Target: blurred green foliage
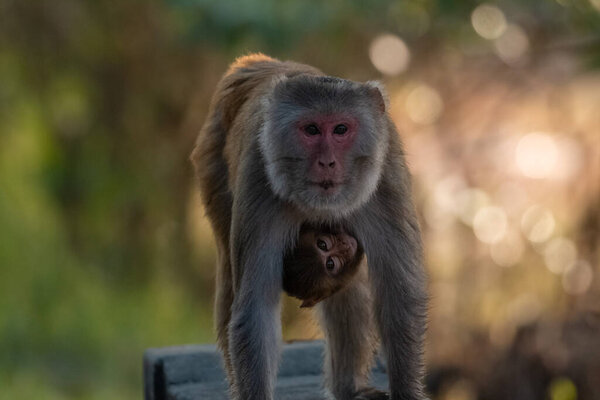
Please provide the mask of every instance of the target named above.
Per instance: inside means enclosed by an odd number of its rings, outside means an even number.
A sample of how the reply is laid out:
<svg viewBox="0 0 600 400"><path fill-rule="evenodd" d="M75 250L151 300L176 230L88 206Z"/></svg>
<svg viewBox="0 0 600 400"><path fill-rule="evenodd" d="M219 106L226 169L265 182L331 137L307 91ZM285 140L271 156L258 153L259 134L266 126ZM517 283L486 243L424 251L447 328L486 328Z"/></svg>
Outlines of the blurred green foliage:
<svg viewBox="0 0 600 400"><path fill-rule="evenodd" d="M146 347L213 341L211 306L214 255L210 241L194 242L188 230L194 187L187 158L217 79L231 58L248 51L264 51L283 58L295 58L317 65L331 72L359 78L378 77L367 56L368 41L383 31L396 33L423 50L421 56L458 42L470 28L469 15L478 2L441 0L401 1L199 0L143 1L28 1L6 0L0 3L0 356L0 399L129 399L141 396L141 354ZM522 1L500 1L505 10L533 26L541 42L564 37L585 37L599 33L600 17L586 0ZM555 399L571 399L560 384L552 394Z"/></svg>
<svg viewBox="0 0 600 400"><path fill-rule="evenodd" d="M196 307L197 299L164 277L150 265L139 266L139 277L154 276L137 281L125 258L110 256L114 252L128 253L127 243L116 245L110 231L117 229L108 209L114 207L112 198L120 190L115 187L113 194L104 192L101 180L123 179L106 165L100 168L92 163L86 171L80 164L67 171L63 152L44 117L44 108L37 98L16 80L9 110L4 109L1 125L0 172L0 307L0 398L12 399L57 398L132 398L140 388L140 354L148 345L165 345L171 343L174 336L184 341L212 340L210 314L205 308ZM61 206L60 187L73 174L81 175L81 183L92 195L81 215L73 214L69 206ZM84 234L70 232L72 221L84 217L80 224L92 224ZM62 111L81 110L75 97L64 97L57 101L77 105ZM79 251L74 240L84 241L94 252ZM100 156L109 157L97 148Z"/></svg>
<svg viewBox="0 0 600 400"><path fill-rule="evenodd" d="M549 393L551 400L577 400L577 390L575 386L572 381L566 378L562 378L552 382Z"/></svg>

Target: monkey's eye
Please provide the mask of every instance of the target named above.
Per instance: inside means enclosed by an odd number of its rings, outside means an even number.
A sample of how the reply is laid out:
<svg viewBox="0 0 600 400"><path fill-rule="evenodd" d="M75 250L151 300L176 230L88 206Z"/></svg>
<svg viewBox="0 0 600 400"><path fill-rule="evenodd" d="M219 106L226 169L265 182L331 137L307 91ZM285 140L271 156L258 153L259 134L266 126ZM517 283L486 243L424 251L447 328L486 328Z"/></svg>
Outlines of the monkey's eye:
<svg viewBox="0 0 600 400"><path fill-rule="evenodd" d="M330 257L329 257L326 262L326 267L328 271L333 271L335 267L335 264L332 258Z"/></svg>
<svg viewBox="0 0 600 400"><path fill-rule="evenodd" d="M342 135L346 133L348 129L346 125L340 124L334 127L333 133L337 135Z"/></svg>
<svg viewBox="0 0 600 400"><path fill-rule="evenodd" d="M317 246L320 250L325 251L327 251L327 246L326 242L320 239L318 239L317 242Z"/></svg>
<svg viewBox="0 0 600 400"><path fill-rule="evenodd" d="M320 133L319 130L316 125L312 124L309 125L304 128L304 129L306 133L312 136L316 135Z"/></svg>

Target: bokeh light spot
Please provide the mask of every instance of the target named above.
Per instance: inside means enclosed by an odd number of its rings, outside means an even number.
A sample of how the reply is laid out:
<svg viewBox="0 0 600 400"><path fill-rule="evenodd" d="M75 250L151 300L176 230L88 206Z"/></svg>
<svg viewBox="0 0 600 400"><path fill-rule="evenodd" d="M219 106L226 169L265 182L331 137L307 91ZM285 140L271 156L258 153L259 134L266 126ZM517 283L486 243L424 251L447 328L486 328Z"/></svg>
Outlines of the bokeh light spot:
<svg viewBox="0 0 600 400"><path fill-rule="evenodd" d="M480 209L476 214L474 218L473 225L474 233L479 240L485 243L495 243L501 240L505 235L507 227L507 220L506 213L501 208L493 206L488 206Z"/></svg>
<svg viewBox="0 0 600 400"><path fill-rule="evenodd" d="M559 237L551 240L544 249L544 258L547 268L552 272L556 274L560 274L562 273L575 262L577 255L577 250L575 244L569 239L563 237Z"/></svg>
<svg viewBox="0 0 600 400"><path fill-rule="evenodd" d="M438 92L430 86L422 84L414 88L408 95L406 99L406 110L409 117L414 122L422 124L430 124L436 122L443 111L444 104L442 99Z"/></svg>
<svg viewBox="0 0 600 400"><path fill-rule="evenodd" d="M539 205L533 205L526 210L521 219L521 229L529 241L536 243L542 243L549 239L554 231L555 225L555 220L551 211L544 207Z"/></svg>
<svg viewBox="0 0 600 400"><path fill-rule="evenodd" d="M562 285L566 293L573 295L580 295L586 292L591 285L593 277L593 271L589 263L584 260L578 260L578 261L570 265L565 271L562 278Z"/></svg>
<svg viewBox="0 0 600 400"><path fill-rule="evenodd" d="M510 65L514 65L522 61L529 47L529 41L527 35L523 29L519 25L510 24L502 35L494 41L494 45L496 53L501 60Z"/></svg>
<svg viewBox="0 0 600 400"><path fill-rule="evenodd" d="M513 266L521 260L524 250L523 242L519 234L512 230L508 230L502 239L494 243L490 247L490 255L493 261L499 266L508 267Z"/></svg>
<svg viewBox="0 0 600 400"><path fill-rule="evenodd" d="M455 221L456 213L456 198L457 192L464 189L465 185L464 179L458 175L449 175L437 183L431 195L425 205L424 212L425 220L432 229L444 229L449 227Z"/></svg>
<svg viewBox="0 0 600 400"><path fill-rule="evenodd" d="M584 152L580 143L568 137L564 137L557 141L558 154L556 166L553 174L553 178L563 180L567 180L573 178L580 172L585 156Z"/></svg>
<svg viewBox="0 0 600 400"><path fill-rule="evenodd" d="M471 20L474 30L482 37L489 40L495 39L501 36L505 31L507 27L506 19L504 13L498 7L488 4L482 4L475 8L471 15Z"/></svg>
<svg viewBox="0 0 600 400"><path fill-rule="evenodd" d="M523 175L532 178L546 178L551 174L555 166L558 156L557 146L553 138L546 134L542 133L530 133L520 139L516 149L516 163Z"/></svg>
<svg viewBox="0 0 600 400"><path fill-rule="evenodd" d="M375 38L370 45L369 52L370 59L375 68L383 74L393 76L397 75L405 71L408 67L410 60L410 52L404 41L396 35L388 34L384 34Z"/></svg>
<svg viewBox="0 0 600 400"><path fill-rule="evenodd" d="M481 208L489 204L489 197L483 190L476 188L470 188L459 191L457 194L455 201L455 212L464 224L472 226L475 215Z"/></svg>
<svg viewBox="0 0 600 400"><path fill-rule="evenodd" d="M476 389L472 382L468 380L464 379L460 379L460 380L450 383L444 392L443 399L450 400L475 400L478 398Z"/></svg>
<svg viewBox="0 0 600 400"><path fill-rule="evenodd" d="M551 400L577 400L577 389L574 383L570 379L566 378L560 378L552 381L548 390Z"/></svg>

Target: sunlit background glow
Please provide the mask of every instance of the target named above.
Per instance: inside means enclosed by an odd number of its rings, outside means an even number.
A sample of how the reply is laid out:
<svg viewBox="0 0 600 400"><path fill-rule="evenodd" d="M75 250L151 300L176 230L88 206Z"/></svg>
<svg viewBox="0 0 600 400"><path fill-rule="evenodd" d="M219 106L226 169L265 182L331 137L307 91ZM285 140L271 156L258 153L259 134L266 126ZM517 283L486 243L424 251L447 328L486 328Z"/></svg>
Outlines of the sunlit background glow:
<svg viewBox="0 0 600 400"><path fill-rule="evenodd" d="M456 194L454 211L462 221L467 225L472 226L477 215L482 209L490 203L490 199L486 192L477 188L467 188L462 190Z"/></svg>
<svg viewBox="0 0 600 400"><path fill-rule="evenodd" d="M482 4L475 8L471 15L471 22L476 32L482 37L490 40L499 38L504 33L507 28L507 22L504 13L496 6L488 4Z"/></svg>
<svg viewBox="0 0 600 400"><path fill-rule="evenodd" d="M524 213L521 220L521 227L525 235L531 242L540 243L544 242L549 239L554 231L555 221L551 211L539 205L532 205Z"/></svg>
<svg viewBox="0 0 600 400"><path fill-rule="evenodd" d="M505 212L501 208L493 206L489 206L479 209L475 215L473 222L473 226L474 232L478 239L485 243L497 243L504 237L507 227L507 220Z"/></svg>
<svg viewBox="0 0 600 400"><path fill-rule="evenodd" d="M593 272L592 268L588 262L584 260L579 260L569 265L564 272L562 282L563 287L566 292L572 295L580 295L585 293L590 288L593 277Z"/></svg>
<svg viewBox="0 0 600 400"><path fill-rule="evenodd" d="M371 61L377 70L386 75L394 76L403 72L408 68L410 60L410 52L407 46L403 40L397 36L390 34L384 34L375 38L372 42L369 49L369 54Z"/></svg>
<svg viewBox="0 0 600 400"><path fill-rule="evenodd" d="M508 64L513 65L517 64L523 60L529 47L529 43L527 35L521 27L513 24L509 24L506 29L494 42L494 46L497 54L502 60Z"/></svg>
<svg viewBox="0 0 600 400"><path fill-rule="evenodd" d="M570 239L562 237L558 237L551 240L545 247L543 251L544 258L547 268L552 272L556 274L561 274L567 270L576 260L577 256L577 250L575 244Z"/></svg>
<svg viewBox="0 0 600 400"><path fill-rule="evenodd" d="M505 267L510 267L520 262L525 249L523 241L518 232L514 230L510 230L498 240L492 243L490 247L490 254L492 259L497 265Z"/></svg>
<svg viewBox="0 0 600 400"><path fill-rule="evenodd" d="M432 284L433 312L443 326L438 326L440 339L460 330L452 321L458 310L468 309L477 315L476 320L488 325L489 342L503 350L515 346L524 327L534 325L559 312L562 299L569 298L576 304L589 303L600 267L593 249L574 228L590 217L582 215L582 206L594 213L589 197L600 185L600 140L598 136L600 101L600 79L589 77L555 88L550 78L531 79L526 90L510 73L529 70L535 57L530 27L522 17L511 20L499 6L485 3L476 7L471 14L471 25L477 36L486 40L474 40L465 33L458 52L453 47L444 51L441 62L452 75L467 67L463 78L476 88L476 97L457 100L455 91L463 88L448 82L448 75L417 74L418 79L393 79L391 114L405 136L408 159L421 187L422 209ZM480 57L486 54L493 56L510 71L501 78L478 73L465 64L469 57ZM545 346L555 349L545 362L553 368L565 368L567 350L556 343L557 339L544 337ZM562 54L548 63L557 75L574 69ZM444 394L462 399L476 397L466 385L458 383ZM570 380L555 379L547 391L558 395L575 387ZM371 62L382 75L392 76L375 63L371 46ZM412 56L419 53L409 42L403 42ZM438 354L452 353L446 345ZM477 302L476 307L465 306L471 301Z"/></svg>
<svg viewBox="0 0 600 400"><path fill-rule="evenodd" d="M410 119L419 124L430 124L435 122L439 118L443 111L443 100L437 91L431 87L423 84L413 87L406 99L406 111Z"/></svg>
<svg viewBox="0 0 600 400"><path fill-rule="evenodd" d="M546 134L540 133L532 133L524 136L519 142L516 151L516 161L518 166L524 175L531 178L546 178L552 173L557 161L558 155L557 147L553 138Z"/></svg>

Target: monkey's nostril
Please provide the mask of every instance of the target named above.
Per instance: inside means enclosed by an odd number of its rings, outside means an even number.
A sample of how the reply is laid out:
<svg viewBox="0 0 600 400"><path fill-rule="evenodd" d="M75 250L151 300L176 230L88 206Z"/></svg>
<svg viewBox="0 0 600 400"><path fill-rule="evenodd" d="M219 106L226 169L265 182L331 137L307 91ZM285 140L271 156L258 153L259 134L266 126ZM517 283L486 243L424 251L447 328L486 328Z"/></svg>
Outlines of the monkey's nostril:
<svg viewBox="0 0 600 400"><path fill-rule="evenodd" d="M335 167L336 162L334 161L327 162L319 161L317 163L320 168L327 168L325 167L331 168Z"/></svg>

